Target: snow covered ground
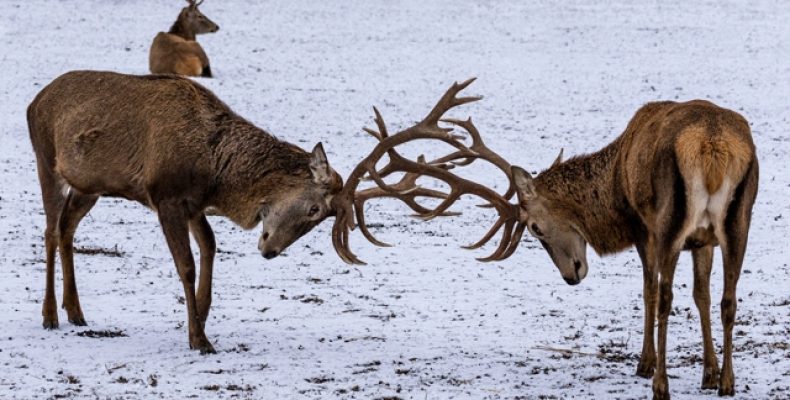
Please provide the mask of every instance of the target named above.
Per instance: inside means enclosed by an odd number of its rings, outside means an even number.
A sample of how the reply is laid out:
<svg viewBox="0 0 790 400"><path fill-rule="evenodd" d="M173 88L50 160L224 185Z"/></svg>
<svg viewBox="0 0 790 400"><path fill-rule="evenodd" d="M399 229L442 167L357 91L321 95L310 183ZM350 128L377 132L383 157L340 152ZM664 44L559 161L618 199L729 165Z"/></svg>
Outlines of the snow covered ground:
<svg viewBox="0 0 790 400"><path fill-rule="evenodd" d="M23 111L36 93L56 76L73 69L94 69L146 74L148 46L156 31L168 29L184 1L83 1L5 0L0 3L0 311L0 397L5 398L359 398L422 399L649 398L651 382L634 376L642 332L641 268L634 250L603 259L590 255L591 273L579 287L566 286L542 249L527 238L506 262L482 265L473 259L488 253L458 249L483 234L494 216L469 198L457 207L464 216L424 223L407 218L405 208L395 202L377 202L367 213L380 237L398 246L379 250L355 233L351 245L369 266L349 268L331 250L330 219L292 246L284 256L266 262L256 249L258 231L244 232L218 217L211 220L219 243L213 305L206 332L219 354L205 357L188 349L183 292L154 214L138 205L122 200L102 199L77 231L76 246L101 252L76 255L77 279L88 328L70 326L61 310L61 329L43 331L40 311L44 288L43 209ZM761 182L741 284L734 346L737 399L790 398L790 299L788 263L790 156L790 3L783 1L541 1L519 2L427 1L354 2L297 0L253 2L208 0L201 9L222 27L218 33L201 37L217 78L200 81L241 114L274 134L307 148L322 140L335 169L346 175L375 143L359 128L372 125L371 106L378 105L393 130L421 119L452 81L480 77L467 91L486 98L451 113L461 119L471 114L490 146L511 161L534 171L547 167L562 146L566 155L594 151L620 134L636 109L648 100L705 98L743 113L751 123L761 166ZM701 391L701 333L692 297L690 256L684 254L678 267L668 357L672 398L714 398L715 391ZM718 254L712 282L715 343L721 345L718 301L722 278ZM492 169L471 171L476 179L495 181ZM435 153L444 149L429 145L412 151Z"/></svg>

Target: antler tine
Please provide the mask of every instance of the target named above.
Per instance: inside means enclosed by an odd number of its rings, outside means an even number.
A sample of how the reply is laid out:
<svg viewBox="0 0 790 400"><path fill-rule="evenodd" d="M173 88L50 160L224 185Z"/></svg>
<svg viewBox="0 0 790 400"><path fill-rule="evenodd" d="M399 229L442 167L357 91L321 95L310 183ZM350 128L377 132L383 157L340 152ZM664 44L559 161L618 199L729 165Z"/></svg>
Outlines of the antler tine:
<svg viewBox="0 0 790 400"><path fill-rule="evenodd" d="M371 188L360 191L355 194L354 206L357 220L360 231L371 243L381 247L390 247L390 245L378 240L369 230L365 222L364 211L364 205L366 201L373 198L388 197L397 198L403 202L419 215L428 214L430 210L418 204L415 199L419 197L444 198L448 195L439 191L423 188L415 184L416 180L420 175L412 173L406 173L399 183L389 185L389 189L384 189L380 187ZM444 216L456 214L450 213L444 213Z"/></svg>
<svg viewBox="0 0 790 400"><path fill-rule="evenodd" d="M512 237L507 251L503 252L499 258L498 256L497 261L505 259L509 257L517 250L519 242L520 242L526 227L526 223L520 221L517 225Z"/></svg>
<svg viewBox="0 0 790 400"><path fill-rule="evenodd" d="M463 248L471 250L476 249L481 247L491 240L492 237L498 232L505 222L505 218L499 218L495 223L489 230L479 241L469 245L463 246Z"/></svg>
<svg viewBox="0 0 790 400"><path fill-rule="evenodd" d="M455 97L458 93L467 87L477 79L475 78L471 78L461 83L455 82L447 91L425 118L418 125L425 127L431 127L436 128L441 117L452 108L457 106L476 101L481 100L483 96Z"/></svg>
<svg viewBox="0 0 790 400"><path fill-rule="evenodd" d="M332 233L332 242L338 256L345 262L349 264L365 265L365 263L356 257L348 248L348 239L349 227L343 221L346 221L348 217L346 209L341 208L337 211L336 222L333 226Z"/></svg>
<svg viewBox="0 0 790 400"><path fill-rule="evenodd" d="M496 250L492 254L487 257L477 258L477 260L483 262L487 262L494 261L499 259L500 255L507 251L507 249L510 244L511 239L513 232L513 227L515 224L515 220L509 220L504 223L503 236Z"/></svg>
<svg viewBox="0 0 790 400"><path fill-rule="evenodd" d="M472 139L472 145L468 148L475 153L476 158L480 158L484 159L497 167L509 177L510 175L511 164L498 154L492 151L484 142L478 130L472 121L471 116L466 120L461 120L446 118L440 121L457 126L468 132ZM511 181L509 186L503 197L508 200L512 198L515 193L515 188Z"/></svg>

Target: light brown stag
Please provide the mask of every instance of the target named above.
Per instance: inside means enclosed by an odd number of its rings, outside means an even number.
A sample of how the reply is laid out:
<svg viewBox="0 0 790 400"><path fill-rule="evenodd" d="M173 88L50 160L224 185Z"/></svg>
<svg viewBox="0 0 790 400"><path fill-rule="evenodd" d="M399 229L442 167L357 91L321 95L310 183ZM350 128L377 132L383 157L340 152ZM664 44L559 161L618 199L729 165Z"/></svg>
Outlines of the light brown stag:
<svg viewBox="0 0 790 400"><path fill-rule="evenodd" d="M558 163L534 178L521 168L513 167L513 178L518 190L522 211L522 221L542 244L568 283L577 284L587 274L586 243L599 254L610 254L635 246L643 264L645 321L643 348L636 374L645 377L653 376L654 399L669 399L666 359L667 324L673 296L673 278L680 251L691 250L694 268L694 299L700 313L704 363L702 389L718 388L719 395L733 395L732 337L736 308L736 286L744 259L752 211L758 187L758 163L748 123L741 115L706 101L695 100L683 103L671 102L649 103L637 111L622 135L599 152ZM713 247L721 247L724 273L724 290L721 302L721 318L724 329L723 361L720 373L711 334L709 282L713 259ZM658 351L656 355L654 340L656 307L658 312Z"/></svg>
<svg viewBox="0 0 790 400"><path fill-rule="evenodd" d="M459 148L458 152L430 163L407 162L395 152L390 154L390 164L379 172L373 168L382 151L374 152L363 168L383 187L380 177L396 170L410 172L411 187L420 175L428 175L449 183L453 191L444 194L445 200L433 211L412 207L421 215L429 218L441 214L464 192L487 198L500 214L499 218L483 239L468 248L481 247L502 228L502 239L497 250L482 261L501 260L514 254L525 228L541 243L568 284L577 285L587 274L586 248L588 243L599 255L610 254L635 246L643 264L645 321L643 349L636 373L644 377L653 376L654 399L669 399L666 359L667 322L671 308L674 270L681 250L691 250L694 268L694 298L700 314L703 343L704 366L702 388L719 388L719 395L733 395L732 337L736 308L736 286L744 259L752 210L758 188L758 165L748 123L741 115L706 101L696 100L683 103L669 102L648 103L638 111L620 137L600 151L562 162L562 152L552 166L533 178L527 171L493 156L487 148L464 149L448 135L445 140ZM485 157L504 170L511 170L511 186L516 188L519 203L510 207L511 190L501 196L450 174L444 162L472 159L468 157ZM724 331L723 364L720 372L711 336L709 280L715 246L720 246L723 257L724 287L721 306ZM380 115L376 111L382 144L442 135L433 118L389 138ZM468 129L476 144L481 141L471 121L448 121ZM658 355L653 341L657 310L658 314ZM339 201L352 186L355 171L343 191L334 199ZM337 230L344 214L341 208L335 226ZM358 262L346 249L345 260ZM375 243L366 230L360 216L362 232ZM401 184L396 189L408 193L408 185ZM347 226L352 226L352 219L347 217ZM344 238L342 231L334 237Z"/></svg>
<svg viewBox="0 0 790 400"><path fill-rule="evenodd" d="M186 0L190 4L183 8L179 14L177 19L168 32L158 32L153 41L149 53L149 68L151 73L160 74L176 74L192 76L212 77L209 60L203 49L196 40L196 34L212 33L219 30L219 26L205 16L198 8L204 1Z"/></svg>
<svg viewBox="0 0 790 400"><path fill-rule="evenodd" d="M208 90L191 80L173 75L132 76L108 72L78 71L64 74L45 87L28 107L27 115L31 141L36 157L45 213L46 289L42 310L44 328L51 329L58 326L54 284L56 249L60 249L64 283L63 302L69 321L77 325L85 325L74 276L73 237L78 224L101 196L116 196L136 201L156 211L184 289L187 308L190 346L204 353L215 352L203 330L211 302L211 281L215 248L214 236L203 211L211 207L245 229L252 229L262 220L263 228L258 247L264 258L274 257L332 213L329 202L342 186L342 179L329 165L320 142L311 153L276 138L237 115ZM195 267L189 240L190 230L200 247L200 278L195 296Z"/></svg>

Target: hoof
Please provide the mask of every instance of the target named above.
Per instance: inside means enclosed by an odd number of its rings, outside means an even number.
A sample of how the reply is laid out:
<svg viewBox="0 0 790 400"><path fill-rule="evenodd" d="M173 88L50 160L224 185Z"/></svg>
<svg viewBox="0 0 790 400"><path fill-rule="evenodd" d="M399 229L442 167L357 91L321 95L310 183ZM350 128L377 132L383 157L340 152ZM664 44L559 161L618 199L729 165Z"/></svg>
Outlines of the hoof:
<svg viewBox="0 0 790 400"><path fill-rule="evenodd" d="M719 387L718 394L720 396L734 396L735 392L733 386L727 387L721 386L723 387Z"/></svg>
<svg viewBox="0 0 790 400"><path fill-rule="evenodd" d="M74 325L77 326L87 326L87 324L84 318L85 317L75 317L73 318L69 318L69 322Z"/></svg>
<svg viewBox="0 0 790 400"><path fill-rule="evenodd" d="M670 400L670 395L667 393L669 392L658 393L654 391L653 396L653 400Z"/></svg>
<svg viewBox="0 0 790 400"><path fill-rule="evenodd" d="M645 378L650 378L653 376L655 368L653 363L646 362L644 363L640 361L640 362L637 367L636 374L638 376Z"/></svg>
<svg viewBox="0 0 790 400"><path fill-rule="evenodd" d="M217 354L211 343L205 338L196 340L190 342L190 348L194 350L199 350L201 355L212 354Z"/></svg>
<svg viewBox="0 0 790 400"><path fill-rule="evenodd" d="M704 370L703 377L701 387L703 389L718 389L719 372L717 368L707 368Z"/></svg>
<svg viewBox="0 0 790 400"><path fill-rule="evenodd" d="M653 400L670 400L669 387L665 374L662 379L655 379L652 386L653 392Z"/></svg>
<svg viewBox="0 0 790 400"><path fill-rule="evenodd" d="M653 400L670 400L670 396L669 394L668 387L658 388L655 385L653 388Z"/></svg>
<svg viewBox="0 0 790 400"><path fill-rule="evenodd" d="M734 387L734 378L731 367L729 369L725 366L722 371L720 375L718 389L718 396L734 396L735 392Z"/></svg>
<svg viewBox="0 0 790 400"><path fill-rule="evenodd" d="M43 324L43 328L47 330L53 330L58 328L59 327L59 323L57 319L44 319Z"/></svg>

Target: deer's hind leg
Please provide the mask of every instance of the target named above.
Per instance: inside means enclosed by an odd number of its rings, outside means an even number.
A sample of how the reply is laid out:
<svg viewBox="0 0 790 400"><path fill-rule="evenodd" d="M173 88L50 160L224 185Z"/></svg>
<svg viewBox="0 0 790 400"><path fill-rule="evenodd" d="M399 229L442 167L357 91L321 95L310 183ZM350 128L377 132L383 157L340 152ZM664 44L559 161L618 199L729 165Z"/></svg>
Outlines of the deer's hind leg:
<svg viewBox="0 0 790 400"><path fill-rule="evenodd" d="M752 207L755 200L758 184L758 170L757 161L753 160L745 178L736 189L732 202L729 206L724 221L723 231L717 230L723 256L724 282L724 290L721 302L721 318L724 332L722 365L718 392L720 396L733 396L735 392L734 387L734 376L732 364L733 341L732 336L737 306L736 289L742 266L746 249L751 217Z"/></svg>
<svg viewBox="0 0 790 400"><path fill-rule="evenodd" d="M42 195L43 205L46 217L46 226L44 235L45 243L45 257L46 267L45 292L42 306L43 328L48 329L55 329L59 326L55 288L55 261L59 238L58 223L59 216L65 203L64 184L57 178L52 169L44 160L43 156L37 154L38 161L37 166Z"/></svg>
<svg viewBox="0 0 790 400"><path fill-rule="evenodd" d="M673 292L672 288L675 269L679 255L679 250L675 250L667 249L667 251L657 252L656 257L656 263L659 273L658 317L656 369L653 378L653 400L666 400L670 399L668 383L668 379L666 371L666 359L668 324L668 319L672 308Z"/></svg>
<svg viewBox="0 0 790 400"><path fill-rule="evenodd" d="M59 239L59 246L63 271L63 299L62 306L67 312L69 322L78 326L85 326L86 324L81 308L74 274L73 251L73 240L76 229L82 219L96 203L98 196L81 194L71 188L63 206L58 223Z"/></svg>
<svg viewBox="0 0 790 400"><path fill-rule="evenodd" d="M692 255L694 267L694 283L693 296L700 315L700 319L703 342L703 376L701 385L702 389L716 389L718 386L719 372L715 349L713 345L711 330L710 307L711 303L710 296L710 277L713 260L713 246L706 246L692 250Z"/></svg>

